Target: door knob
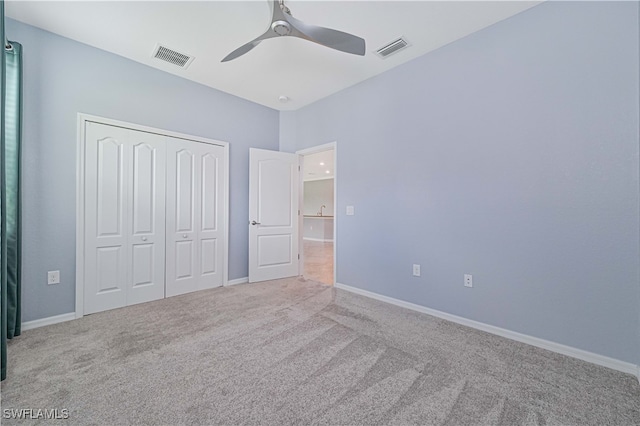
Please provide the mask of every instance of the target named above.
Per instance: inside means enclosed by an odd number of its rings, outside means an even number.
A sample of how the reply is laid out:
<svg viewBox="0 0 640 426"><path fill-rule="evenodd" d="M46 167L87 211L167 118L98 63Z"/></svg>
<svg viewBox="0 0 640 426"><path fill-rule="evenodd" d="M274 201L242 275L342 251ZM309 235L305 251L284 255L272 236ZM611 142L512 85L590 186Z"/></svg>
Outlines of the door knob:
<svg viewBox="0 0 640 426"><path fill-rule="evenodd" d="M144 237L140 238L143 240L141 241L147 241L147 237L142 236Z"/></svg>
<svg viewBox="0 0 640 426"><path fill-rule="evenodd" d="M187 234L183 234L183 236L182 234L183 238L187 238Z"/></svg>
<svg viewBox="0 0 640 426"><path fill-rule="evenodd" d="M254 225L259 225L262 223L258 222L257 222L254 220L249 224Z"/></svg>

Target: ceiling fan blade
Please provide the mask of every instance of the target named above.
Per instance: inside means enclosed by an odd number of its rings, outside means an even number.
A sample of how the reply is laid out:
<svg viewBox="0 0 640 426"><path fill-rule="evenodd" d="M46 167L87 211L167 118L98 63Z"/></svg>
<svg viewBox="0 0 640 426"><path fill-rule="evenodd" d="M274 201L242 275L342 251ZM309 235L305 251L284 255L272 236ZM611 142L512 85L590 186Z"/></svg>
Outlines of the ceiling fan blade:
<svg viewBox="0 0 640 426"><path fill-rule="evenodd" d="M268 29L264 34L253 40L247 43L236 49L230 53L224 58L223 58L221 62L227 62L237 58L245 54L251 50L262 41L274 37L274 33Z"/></svg>
<svg viewBox="0 0 640 426"><path fill-rule="evenodd" d="M298 31L291 35L297 36L334 49L348 53L363 56L365 55L366 44L364 39L354 35L340 31L308 24L305 23L287 14L286 20Z"/></svg>
<svg viewBox="0 0 640 426"><path fill-rule="evenodd" d="M233 51L220 61L223 62L227 62L237 58L243 55L248 52L252 49L258 44L260 43L254 41L247 43Z"/></svg>

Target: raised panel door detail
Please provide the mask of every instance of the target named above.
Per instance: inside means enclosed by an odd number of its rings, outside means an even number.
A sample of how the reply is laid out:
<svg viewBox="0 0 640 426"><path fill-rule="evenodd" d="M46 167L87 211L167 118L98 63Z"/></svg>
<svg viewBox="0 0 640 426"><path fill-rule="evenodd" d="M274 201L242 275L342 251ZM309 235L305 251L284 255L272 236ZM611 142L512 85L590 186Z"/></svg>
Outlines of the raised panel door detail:
<svg viewBox="0 0 640 426"><path fill-rule="evenodd" d="M155 150L148 144L144 143L133 146L133 172L132 177L133 195L132 199L133 203L133 235L154 232L154 215L155 211L154 207L155 197Z"/></svg>
<svg viewBox="0 0 640 426"><path fill-rule="evenodd" d="M262 235L258 237L258 254L259 252L258 266L262 267L269 266L292 264L291 241L291 234L285 234L283 235Z"/></svg>
<svg viewBox="0 0 640 426"><path fill-rule="evenodd" d="M132 263L132 287L146 286L154 284L154 244L140 244L133 246Z"/></svg>
<svg viewBox="0 0 640 426"><path fill-rule="evenodd" d="M210 153L207 153L201 157L201 209L201 230L212 231L217 230L217 207L218 191L217 187L218 173L218 159Z"/></svg>
<svg viewBox="0 0 640 426"><path fill-rule="evenodd" d="M122 234L123 195L123 178L124 170L123 147L122 143L111 137L98 140L97 161L97 186L96 190L97 194L97 216L96 220L97 226L97 236L116 236Z"/></svg>
<svg viewBox="0 0 640 426"><path fill-rule="evenodd" d="M190 152L186 150L180 150L176 156L176 206L176 232L193 231L193 223L194 207L193 203L194 189L194 155Z"/></svg>
<svg viewBox="0 0 640 426"><path fill-rule="evenodd" d="M193 247L193 241L180 241L176 243L176 247L175 254L176 252L175 261L176 279L181 279L193 277L193 262L194 258Z"/></svg>
<svg viewBox="0 0 640 426"><path fill-rule="evenodd" d="M120 291L123 284L121 281L121 262L122 248L118 246L114 247L101 247L96 250L97 280L97 294L102 294L107 292Z"/></svg>
<svg viewBox="0 0 640 426"><path fill-rule="evenodd" d="M201 242L201 273L205 275L208 274L212 274L216 273L217 269L217 239L202 239Z"/></svg>
<svg viewBox="0 0 640 426"><path fill-rule="evenodd" d="M259 162L259 184L260 186L258 204L258 217L262 227L279 226L291 226L292 219L291 214L292 207L291 205L292 175L291 164L280 160L271 159Z"/></svg>

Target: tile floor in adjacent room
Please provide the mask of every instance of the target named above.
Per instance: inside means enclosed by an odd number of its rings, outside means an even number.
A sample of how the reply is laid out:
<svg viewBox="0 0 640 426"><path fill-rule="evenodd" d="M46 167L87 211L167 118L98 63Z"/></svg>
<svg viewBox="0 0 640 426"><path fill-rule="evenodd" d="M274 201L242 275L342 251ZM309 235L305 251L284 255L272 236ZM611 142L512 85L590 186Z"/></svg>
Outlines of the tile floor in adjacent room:
<svg viewBox="0 0 640 426"><path fill-rule="evenodd" d="M304 240L303 248L304 252L304 278L317 281L327 284L333 285L334 274L333 269L333 257L334 249L333 242L323 242Z"/></svg>

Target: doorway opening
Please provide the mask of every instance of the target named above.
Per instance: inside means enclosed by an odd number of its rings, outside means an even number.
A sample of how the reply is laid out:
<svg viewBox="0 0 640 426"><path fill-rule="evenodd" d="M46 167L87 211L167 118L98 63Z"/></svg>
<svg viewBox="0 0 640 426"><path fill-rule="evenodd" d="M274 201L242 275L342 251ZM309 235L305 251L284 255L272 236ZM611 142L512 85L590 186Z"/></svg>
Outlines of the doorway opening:
<svg viewBox="0 0 640 426"><path fill-rule="evenodd" d="M302 156L302 170L301 201L302 223L300 229L301 267L304 278L330 285L335 285L335 253L336 219L335 215L336 195L336 149L335 142L296 152Z"/></svg>

